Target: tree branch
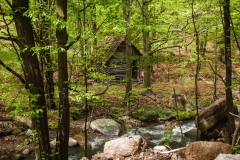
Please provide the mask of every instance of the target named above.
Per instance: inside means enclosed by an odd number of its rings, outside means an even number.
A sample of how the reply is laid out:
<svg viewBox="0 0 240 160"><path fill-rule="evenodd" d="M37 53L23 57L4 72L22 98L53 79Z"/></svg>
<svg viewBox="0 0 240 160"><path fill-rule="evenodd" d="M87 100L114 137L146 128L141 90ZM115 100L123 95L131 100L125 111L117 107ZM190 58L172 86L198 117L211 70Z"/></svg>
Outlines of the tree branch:
<svg viewBox="0 0 240 160"><path fill-rule="evenodd" d="M17 42L17 38L11 37L6 37L0 36L0 39L5 40Z"/></svg>
<svg viewBox="0 0 240 160"><path fill-rule="evenodd" d="M13 8L12 4L8 1L10 0L5 0L6 2L9 6L9 7Z"/></svg>
<svg viewBox="0 0 240 160"><path fill-rule="evenodd" d="M68 45L64 48L67 50L71 47L72 47L72 45L76 43L80 38L82 36L78 35L74 40L67 44Z"/></svg>
<svg viewBox="0 0 240 160"><path fill-rule="evenodd" d="M230 111L229 114L234 115L232 116L236 117L240 119L240 116L232 113Z"/></svg>
<svg viewBox="0 0 240 160"><path fill-rule="evenodd" d="M159 49L160 45L156 46L158 47L154 47L156 48L152 50L149 54L152 54L156 52L161 50L170 48L174 48L179 47L177 48L182 48L182 46L178 45L169 46L160 48ZM191 42L190 42L185 46L189 46L194 40L194 37Z"/></svg>
<svg viewBox="0 0 240 160"><path fill-rule="evenodd" d="M106 93L109 87L110 85L111 87L111 84L107 84L106 88L102 91L103 92L93 94L93 96L98 96L102 95ZM68 87L68 89L77 93L81 93L81 91Z"/></svg>
<svg viewBox="0 0 240 160"><path fill-rule="evenodd" d="M22 82L26 89L29 89L29 87L26 82L21 75L16 72L5 64L1 59L0 61L0 65L1 65L15 76Z"/></svg>
<svg viewBox="0 0 240 160"><path fill-rule="evenodd" d="M225 82L223 77L221 77L223 76L218 73L216 72L218 71L215 71L210 63L209 62L210 67L214 74L215 74L221 79L225 86L226 86L226 82Z"/></svg>
<svg viewBox="0 0 240 160"><path fill-rule="evenodd" d="M107 84L107 85L104 91L103 91L99 93L94 94L94 96L98 96L102 95L106 93L110 85L111 84Z"/></svg>

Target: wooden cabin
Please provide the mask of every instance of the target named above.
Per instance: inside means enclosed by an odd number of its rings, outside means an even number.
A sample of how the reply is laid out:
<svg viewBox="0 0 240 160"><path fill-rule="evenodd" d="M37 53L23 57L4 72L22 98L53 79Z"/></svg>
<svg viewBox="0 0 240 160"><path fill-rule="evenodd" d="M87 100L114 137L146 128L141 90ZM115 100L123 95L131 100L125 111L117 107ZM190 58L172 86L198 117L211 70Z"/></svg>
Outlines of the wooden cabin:
<svg viewBox="0 0 240 160"><path fill-rule="evenodd" d="M127 59L126 54L126 43L125 38L116 38L118 39L114 39L109 48L107 51L106 68L106 73L110 76L115 76L115 80L121 80L125 78L126 78ZM132 51L133 60L132 67L132 78L135 80L139 80L141 77L141 68L137 66L137 62L140 56L142 56L142 55L138 49L133 45L131 45Z"/></svg>

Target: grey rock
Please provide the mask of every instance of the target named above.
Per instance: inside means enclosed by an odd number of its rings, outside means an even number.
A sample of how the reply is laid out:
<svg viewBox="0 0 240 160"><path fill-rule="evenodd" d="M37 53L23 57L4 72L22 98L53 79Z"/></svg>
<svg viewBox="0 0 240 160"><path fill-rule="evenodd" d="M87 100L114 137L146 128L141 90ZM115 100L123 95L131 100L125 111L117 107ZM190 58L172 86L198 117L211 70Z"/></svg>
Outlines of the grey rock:
<svg viewBox="0 0 240 160"><path fill-rule="evenodd" d="M71 147L78 145L78 144L77 140L73 139L74 138L69 138L69 141L68 146ZM54 140L50 142L51 149L52 147L53 149L56 145L56 139L54 139Z"/></svg>
<svg viewBox="0 0 240 160"><path fill-rule="evenodd" d="M196 139L197 137L197 129L192 129L184 133L185 136L191 139ZM201 135L201 131L198 130L198 135L200 136Z"/></svg>
<svg viewBox="0 0 240 160"><path fill-rule="evenodd" d="M104 148L104 153L107 154L115 155L119 155L124 157L133 155L137 153L139 153L147 147L147 143L146 142L141 136L137 135L134 135L136 136L120 138L106 142Z"/></svg>
<svg viewBox="0 0 240 160"><path fill-rule="evenodd" d="M32 130L30 129L28 129L25 135L28 136L32 136Z"/></svg>
<svg viewBox="0 0 240 160"><path fill-rule="evenodd" d="M120 134L120 124L119 124L115 121L111 119L98 119L93 121L92 121L90 125L90 128L91 126L92 130L97 131L105 135L113 135L115 136Z"/></svg>
<svg viewBox="0 0 240 160"><path fill-rule="evenodd" d="M236 155L230 154L220 154L214 159L217 160L240 160L240 154L234 154Z"/></svg>
<svg viewBox="0 0 240 160"><path fill-rule="evenodd" d="M22 154L26 154L24 155L29 154L30 150L28 149L26 149L22 151Z"/></svg>

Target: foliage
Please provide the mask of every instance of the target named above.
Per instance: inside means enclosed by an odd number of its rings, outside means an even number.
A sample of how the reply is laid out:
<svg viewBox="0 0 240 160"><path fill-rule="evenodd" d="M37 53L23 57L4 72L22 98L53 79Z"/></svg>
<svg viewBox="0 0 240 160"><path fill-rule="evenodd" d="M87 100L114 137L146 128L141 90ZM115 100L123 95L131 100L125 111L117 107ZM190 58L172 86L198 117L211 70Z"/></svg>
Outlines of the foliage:
<svg viewBox="0 0 240 160"><path fill-rule="evenodd" d="M57 52L55 32L57 25L67 28L69 35L69 43L79 35L81 36L69 50L68 59L68 64L70 73L69 82L72 89L77 91L71 91L69 97L76 106L83 106L84 98L86 98L96 105L105 106L115 99L108 99L95 95L98 91L102 89L102 85L96 90L90 87L88 93L85 93L83 74L85 73L84 68L87 68L87 78L97 80L98 82L107 81L113 79L104 73L104 65L102 61L105 57L106 48L110 45L105 38L107 36L125 36L125 22L123 19L123 1L109 0L97 0L90 3L85 6L84 1L79 1L75 0L68 2L68 22L63 21L56 17L55 10L55 4L48 6L41 1L37 2L30 0L30 10L23 15L30 17L35 31L36 46L31 48L38 57L40 61L42 51L48 51L52 61L52 66L46 70L42 70L43 74L49 70L53 72L57 75ZM188 75L191 77L193 74L190 66L196 62L196 56L194 50L194 46L189 47L188 44L194 36L192 22L191 23L190 1L181 0L177 1L157 0L153 0L149 2L149 25L142 25L142 18L143 13L141 1L133 1L130 27L132 31L133 42L142 50L143 48L141 31L145 30L150 32L151 45L152 49L159 49L158 52L154 52L153 56L145 56L144 60L150 67L155 63L165 62L168 68L173 62L177 66L175 70L168 70L173 74L178 74L178 80L187 81L180 79L183 75ZM36 117L44 111L41 109L36 109L35 103L40 95L32 95L24 89L17 78L7 71L1 65L0 80L0 103L10 109L13 116L21 114L27 116ZM215 30L216 24L222 24L222 13L219 12L220 8L219 1L194 1L194 13L196 17L200 40L203 41L205 33L209 32L208 41L213 41L216 37L219 42L222 37L223 27L219 26L217 31L219 36L215 37ZM16 71L24 77L21 61L18 51L14 49L10 41L0 39L0 60L4 61L6 65ZM1 4L1 15L0 38L8 37L8 26L12 37L16 37L16 33L14 23L12 23L12 11L10 6L4 0L0 0ZM144 121L155 121L159 118L163 118L167 117L164 110L158 107L157 108L130 110L130 115ZM239 5L238 1L234 0L231 3L231 13L234 29L238 36L240 32L239 25ZM122 88L125 82L124 79L122 85L109 87L108 94L112 95L120 101L123 101L124 92ZM187 60L177 61L177 52L173 46L176 45L190 50L190 56ZM117 120L124 115L125 109L114 105L111 109L111 116ZM178 116L176 112L172 113L180 120L188 119L197 113L195 111L187 112L179 111ZM208 106L211 102L208 98L200 97L203 106ZM58 114L48 109L48 117L58 119ZM71 113L77 113L82 114L82 108L71 107ZM234 66L239 63L239 52L232 58ZM58 126L56 122L50 122L48 127L55 128ZM3 25L3 19L4 15L9 25ZM138 65L142 67L143 58L139 59ZM94 21L97 25L97 30L92 29ZM239 85L239 76L236 80L233 85ZM166 137L167 140L171 138L170 130ZM43 28L45 22L52 27ZM143 88L140 92L146 91L152 88ZM48 36L42 34L42 30L46 32ZM132 95L131 100L137 98ZM179 60L182 53L179 52ZM58 82L55 76L54 82ZM96 14L95 18L93 15L94 11ZM95 40L98 42L94 45ZM48 40L50 43L45 44Z"/></svg>
<svg viewBox="0 0 240 160"><path fill-rule="evenodd" d="M237 145L233 147L232 150L237 153L240 154L240 145Z"/></svg>
<svg viewBox="0 0 240 160"><path fill-rule="evenodd" d="M163 117L164 114L165 116L166 111L165 111L159 107L154 108L140 109L136 111L130 111L129 115L142 121L152 122L155 121L156 121L160 118L158 117Z"/></svg>
<svg viewBox="0 0 240 160"><path fill-rule="evenodd" d="M122 108L113 106L112 108L111 106L111 116L118 121L122 119L120 118L123 117L124 111L124 109Z"/></svg>
<svg viewBox="0 0 240 160"><path fill-rule="evenodd" d="M173 127L168 127L167 130L168 131L164 133L164 145L170 145L168 144L172 141L171 140L173 133Z"/></svg>
<svg viewBox="0 0 240 160"><path fill-rule="evenodd" d="M189 118L195 117L196 113L196 110L192 110L194 111L176 111L172 112L173 114L176 118L176 119L181 121L182 120L191 119Z"/></svg>

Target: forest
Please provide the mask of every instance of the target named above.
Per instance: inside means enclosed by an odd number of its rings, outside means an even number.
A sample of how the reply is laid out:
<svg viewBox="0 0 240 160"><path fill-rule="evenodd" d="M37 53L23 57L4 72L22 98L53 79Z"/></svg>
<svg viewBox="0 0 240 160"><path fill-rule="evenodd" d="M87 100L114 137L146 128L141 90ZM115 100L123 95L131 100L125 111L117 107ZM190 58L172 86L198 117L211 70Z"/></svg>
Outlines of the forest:
<svg viewBox="0 0 240 160"><path fill-rule="evenodd" d="M240 67L240 26L240 3L236 0L184 0L52 0L0 0L0 98L0 144L0 160L21 158L11 158L25 149L30 149L35 160L68 160L70 155L69 138L73 136L81 137L79 159L83 157L92 158L90 153L89 145L95 132L91 122L103 118L114 120L121 126L121 135L131 130L142 136L138 130L140 124L157 126L158 123L164 123L167 131L163 136L165 146L170 146L170 140L174 135L174 126L167 128L169 121L179 127L182 133L181 123L188 121L194 122L196 130L195 141L200 141L202 136L204 141L210 140L209 135L215 130L222 130L226 131L223 142L230 145L231 153L240 153L239 131L240 125L240 118L238 114L240 101L239 77ZM202 126L209 117L203 117L203 112L211 113L214 118L219 117L218 126L214 125L207 129ZM134 119L132 123L139 122L139 124L128 125L127 119ZM31 128L31 136L24 135ZM111 140L105 137L103 144ZM55 139L55 146L50 142ZM214 111L210 110L213 106Z"/></svg>

